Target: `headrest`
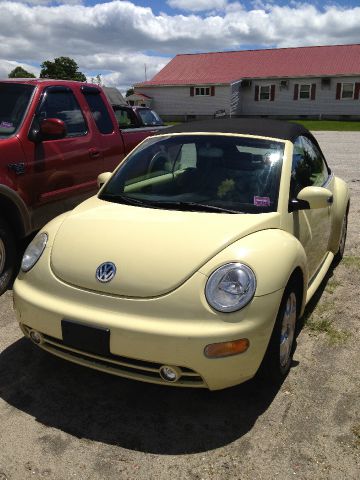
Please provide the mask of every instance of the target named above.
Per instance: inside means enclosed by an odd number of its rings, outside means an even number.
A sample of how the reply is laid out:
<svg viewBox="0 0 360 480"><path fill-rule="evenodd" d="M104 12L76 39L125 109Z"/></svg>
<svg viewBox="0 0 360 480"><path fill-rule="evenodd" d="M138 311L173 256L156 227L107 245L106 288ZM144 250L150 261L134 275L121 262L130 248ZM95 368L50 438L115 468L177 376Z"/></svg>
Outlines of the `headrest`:
<svg viewBox="0 0 360 480"><path fill-rule="evenodd" d="M264 163L262 155L254 155L248 152L236 152L238 153L233 153L225 159L224 163L224 167L230 169L244 171L250 171L259 169L263 169Z"/></svg>
<svg viewBox="0 0 360 480"><path fill-rule="evenodd" d="M221 158L223 157L223 150L219 148L215 147L211 147L203 146L205 147L200 147L198 151L198 155L202 157L206 157L210 159Z"/></svg>

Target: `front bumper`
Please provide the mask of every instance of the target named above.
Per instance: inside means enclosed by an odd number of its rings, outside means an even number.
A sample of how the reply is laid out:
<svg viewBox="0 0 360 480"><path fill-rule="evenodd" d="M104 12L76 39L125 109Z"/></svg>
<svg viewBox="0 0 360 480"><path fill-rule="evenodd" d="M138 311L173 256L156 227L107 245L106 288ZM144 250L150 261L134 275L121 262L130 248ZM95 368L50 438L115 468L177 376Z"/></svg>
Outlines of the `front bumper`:
<svg viewBox="0 0 360 480"><path fill-rule="evenodd" d="M284 290L279 290L268 295L256 297L243 310L229 314L220 314L209 307L203 294L207 277L198 272L174 291L160 297L148 299L122 298L84 290L64 283L54 276L49 265L45 276L43 268L35 268L27 274L20 274L14 285L14 303L17 317L23 332L27 337L32 329L44 335L40 347L62 358L79 364L124 377L159 384L207 388L214 390L226 388L243 382L253 377L259 368L267 347ZM65 319L96 327L110 328L110 356L98 355L63 345L61 323ZM204 348L209 344L247 338L251 344L245 353L223 358L209 359L204 354ZM163 364L177 367L182 375L176 383L168 383L160 377L159 370Z"/></svg>

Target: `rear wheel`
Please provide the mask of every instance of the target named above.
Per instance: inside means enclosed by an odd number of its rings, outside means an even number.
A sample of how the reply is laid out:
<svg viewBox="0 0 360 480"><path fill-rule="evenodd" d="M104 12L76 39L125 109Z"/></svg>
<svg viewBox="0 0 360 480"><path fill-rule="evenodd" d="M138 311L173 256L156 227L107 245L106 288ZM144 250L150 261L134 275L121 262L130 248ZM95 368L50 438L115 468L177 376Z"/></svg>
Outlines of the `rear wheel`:
<svg viewBox="0 0 360 480"><path fill-rule="evenodd" d="M335 255L335 262L340 262L343 257L344 254L346 241L347 233L348 214L346 213L343 220L342 224L341 235L339 244L339 248L336 254Z"/></svg>
<svg viewBox="0 0 360 480"><path fill-rule="evenodd" d="M16 270L16 246L14 236L10 228L4 220L0 220L0 295L6 291L10 286L15 274Z"/></svg>
<svg viewBox="0 0 360 480"><path fill-rule="evenodd" d="M295 347L295 338L299 308L299 298L298 289L295 281L291 281L286 288L282 299L273 331L262 366L262 371L268 379L279 384L286 376L290 368Z"/></svg>

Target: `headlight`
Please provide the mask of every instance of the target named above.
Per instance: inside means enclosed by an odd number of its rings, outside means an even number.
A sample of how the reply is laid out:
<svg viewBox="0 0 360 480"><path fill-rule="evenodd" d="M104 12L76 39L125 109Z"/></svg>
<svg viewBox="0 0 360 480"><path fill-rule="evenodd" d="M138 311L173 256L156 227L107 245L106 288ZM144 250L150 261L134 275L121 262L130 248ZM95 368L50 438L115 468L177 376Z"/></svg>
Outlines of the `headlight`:
<svg viewBox="0 0 360 480"><path fill-rule="evenodd" d="M210 306L219 311L224 312L233 312L242 308L250 302L254 295L256 288L256 277L252 270L246 265L239 263L229 263L219 268L211 274L207 282L205 290L206 298Z"/></svg>
<svg viewBox="0 0 360 480"><path fill-rule="evenodd" d="M48 235L45 233L41 233L36 236L28 246L23 256L21 267L21 271L28 272L34 266L42 254L46 246L48 239Z"/></svg>

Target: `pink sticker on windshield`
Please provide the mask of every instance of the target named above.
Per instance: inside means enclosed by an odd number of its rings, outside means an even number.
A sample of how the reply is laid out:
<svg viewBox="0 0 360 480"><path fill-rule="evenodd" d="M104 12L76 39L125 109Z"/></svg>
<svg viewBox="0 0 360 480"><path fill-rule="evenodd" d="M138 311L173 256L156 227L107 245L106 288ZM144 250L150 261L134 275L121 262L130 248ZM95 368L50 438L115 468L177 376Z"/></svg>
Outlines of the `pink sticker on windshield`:
<svg viewBox="0 0 360 480"><path fill-rule="evenodd" d="M262 207L266 207L270 206L270 199L271 198L267 197L254 196L254 205L257 206Z"/></svg>
<svg viewBox="0 0 360 480"><path fill-rule="evenodd" d="M0 124L0 128L14 128L14 127L13 123L9 122L2 121Z"/></svg>

